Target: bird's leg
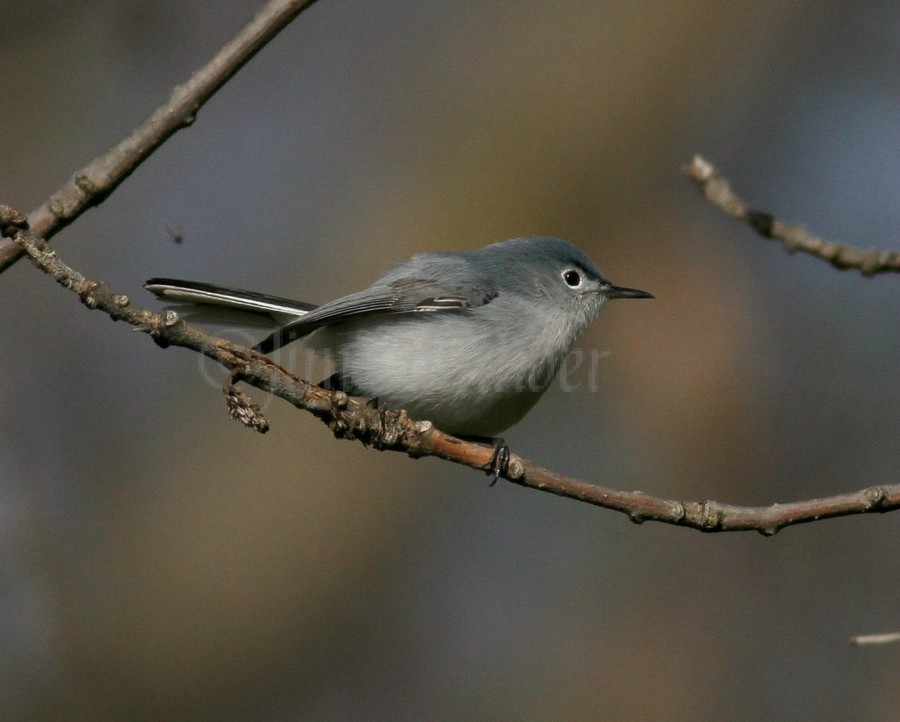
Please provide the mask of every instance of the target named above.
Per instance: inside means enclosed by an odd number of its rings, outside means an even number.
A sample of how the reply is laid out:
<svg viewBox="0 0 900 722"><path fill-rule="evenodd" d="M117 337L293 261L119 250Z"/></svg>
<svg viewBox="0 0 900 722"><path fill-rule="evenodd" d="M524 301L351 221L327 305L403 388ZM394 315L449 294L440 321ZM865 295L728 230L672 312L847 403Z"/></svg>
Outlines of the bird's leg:
<svg viewBox="0 0 900 722"><path fill-rule="evenodd" d="M366 406L378 411L382 430L387 429L387 422L386 413L387 409L380 408L379 401L379 397L376 396L366 399Z"/></svg>
<svg viewBox="0 0 900 722"><path fill-rule="evenodd" d="M333 391L343 391L349 395L358 395L344 376L339 373L335 373L329 377L319 382L317 386L326 390ZM367 398L365 402L366 406L379 411L382 427L386 426L385 409L381 409L379 403L379 397L375 397Z"/></svg>
<svg viewBox="0 0 900 722"><path fill-rule="evenodd" d="M510 448L502 437L462 436L465 440L492 446L493 452L487 467L484 472L492 477L490 486L493 486L501 476L505 476L508 472L510 459Z"/></svg>

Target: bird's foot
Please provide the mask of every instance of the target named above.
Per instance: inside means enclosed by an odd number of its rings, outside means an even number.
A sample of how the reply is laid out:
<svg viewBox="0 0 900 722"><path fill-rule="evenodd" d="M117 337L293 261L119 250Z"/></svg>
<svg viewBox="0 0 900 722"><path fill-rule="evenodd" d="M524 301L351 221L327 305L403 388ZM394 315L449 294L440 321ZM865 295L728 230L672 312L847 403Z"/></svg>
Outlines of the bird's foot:
<svg viewBox="0 0 900 722"><path fill-rule="evenodd" d="M493 451L488 464L484 470L491 478L490 486L494 486L499 478L508 474L511 453L508 445L502 437L489 437L467 436L462 438L474 442L493 446Z"/></svg>

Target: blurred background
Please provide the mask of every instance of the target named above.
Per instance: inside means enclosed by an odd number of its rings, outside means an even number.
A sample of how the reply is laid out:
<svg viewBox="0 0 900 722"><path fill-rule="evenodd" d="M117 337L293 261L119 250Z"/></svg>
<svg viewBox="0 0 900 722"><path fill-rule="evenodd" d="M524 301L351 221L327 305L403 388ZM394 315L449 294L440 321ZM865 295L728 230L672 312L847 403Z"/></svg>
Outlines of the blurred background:
<svg viewBox="0 0 900 722"><path fill-rule="evenodd" d="M64 261L153 308L141 285L149 276L166 275L242 286L319 302L358 288L416 251L470 249L515 236L550 233L576 242L616 283L652 290L657 301L611 306L578 345L597 364L574 368L506 438L513 449L557 470L613 486L682 499L766 505L896 482L900 458L900 296L896 275L865 279L768 243L704 203L679 168L697 152L712 160L749 202L834 240L896 249L900 230L900 10L894 2L476 2L322 0L279 36L109 199L54 239ZM319 421L251 390L273 425L264 437L229 420L220 388L224 375L183 349L160 350L147 338L89 311L24 262L0 276L0 415L0 716L6 719L867 719L897 719L900 647L853 649L849 635L900 630L900 515L856 517L791 528L769 539L753 533L713 535L651 523L636 527L621 515L488 479L472 470L336 441ZM257 1L6 0L0 63L0 201L28 212L140 122L254 14Z"/></svg>

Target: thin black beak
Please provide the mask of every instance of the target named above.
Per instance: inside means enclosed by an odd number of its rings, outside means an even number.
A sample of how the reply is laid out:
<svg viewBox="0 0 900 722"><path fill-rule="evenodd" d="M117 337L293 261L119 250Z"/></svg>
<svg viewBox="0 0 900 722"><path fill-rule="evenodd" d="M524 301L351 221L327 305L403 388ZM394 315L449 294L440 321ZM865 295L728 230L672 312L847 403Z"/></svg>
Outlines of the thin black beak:
<svg viewBox="0 0 900 722"><path fill-rule="evenodd" d="M636 289L623 287L609 285L600 291L609 299L629 299L654 298L654 296L648 292Z"/></svg>

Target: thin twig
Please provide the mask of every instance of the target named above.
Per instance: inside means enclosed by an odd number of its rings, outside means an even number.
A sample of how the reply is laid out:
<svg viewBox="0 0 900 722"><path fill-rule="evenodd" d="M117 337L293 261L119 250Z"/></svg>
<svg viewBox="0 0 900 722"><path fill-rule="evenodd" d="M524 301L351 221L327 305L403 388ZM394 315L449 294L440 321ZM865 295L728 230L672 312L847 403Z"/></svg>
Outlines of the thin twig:
<svg viewBox="0 0 900 722"><path fill-rule="evenodd" d="M858 646L875 646L896 643L900 642L900 633L886 633L882 634L862 635L851 637L850 640L851 644Z"/></svg>
<svg viewBox="0 0 900 722"><path fill-rule="evenodd" d="M874 248L866 250L851 246L827 241L808 232L803 226L786 223L766 212L752 209L740 198L733 193L727 180L720 175L713 165L700 156L696 156L682 169L695 182L707 201L732 217L747 224L765 238L780 241L789 253L803 252L825 261L840 270L856 269L866 276L889 272L900 272L900 251L880 251Z"/></svg>
<svg viewBox="0 0 900 722"><path fill-rule="evenodd" d="M83 303L150 335L159 346L180 346L206 355L233 373L226 386L230 414L260 431L265 423L249 400L229 392L238 379L281 398L325 421L338 438L356 439L375 448L405 452L412 457L433 456L486 471L492 468L493 448L461 440L440 432L429 422L414 422L402 411L380 411L341 392L332 392L307 384L249 348L218 338L184 322L174 311L158 314L134 305L127 296L116 294L103 283L87 279L63 263L54 251L27 229L27 219L15 210L0 205L0 234L14 238L37 266L80 297ZM658 521L708 532L754 530L770 536L786 526L846 515L888 511L900 508L900 484L884 485L842 495L766 507L741 507L711 501L685 502L652 497L641 492L627 492L585 482L543 468L521 456L511 455L508 471L502 478L520 485L622 512L635 522Z"/></svg>
<svg viewBox="0 0 900 722"><path fill-rule="evenodd" d="M250 59L301 12L313 4L316 0L272 0L205 65L193 74L187 82L174 88L168 101L157 109L140 125L118 144L74 174L66 184L28 216L31 230L46 241L91 207L98 205L144 161L172 135L180 129L192 125L200 108ZM22 249L10 240L0 243L0 274L22 256Z"/></svg>

